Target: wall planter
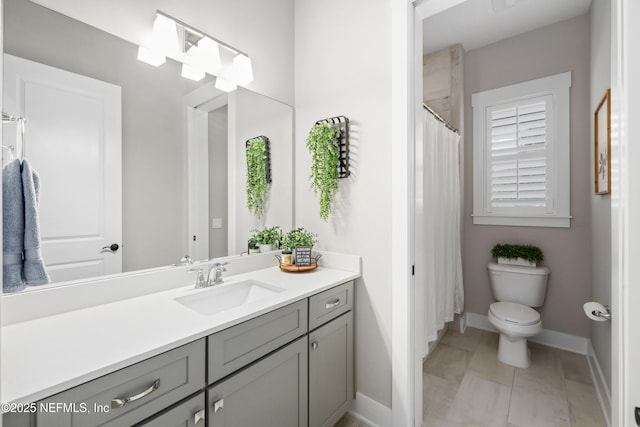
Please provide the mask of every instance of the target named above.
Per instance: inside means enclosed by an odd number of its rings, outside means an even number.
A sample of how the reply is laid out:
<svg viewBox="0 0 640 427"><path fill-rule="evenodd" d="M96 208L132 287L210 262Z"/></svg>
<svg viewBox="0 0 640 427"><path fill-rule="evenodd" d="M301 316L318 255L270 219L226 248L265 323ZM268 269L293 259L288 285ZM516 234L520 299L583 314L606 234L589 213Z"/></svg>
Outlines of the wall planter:
<svg viewBox="0 0 640 427"><path fill-rule="evenodd" d="M333 197L338 190L338 179L349 176L348 119L343 116L318 121L311 130L306 141L306 145L312 157L310 181L312 182L311 187L320 198L320 215L326 222L332 210Z"/></svg>
<svg viewBox="0 0 640 427"><path fill-rule="evenodd" d="M265 136L259 136L246 141L247 180L246 184L247 204L248 210L260 220L264 213L264 207L266 194L268 185L271 181L270 166L270 156L269 139Z"/></svg>
<svg viewBox="0 0 640 427"><path fill-rule="evenodd" d="M536 267L544 258L543 252L538 247L530 245L497 244L496 244L492 250L492 254L497 260L499 264L506 264L530 267Z"/></svg>

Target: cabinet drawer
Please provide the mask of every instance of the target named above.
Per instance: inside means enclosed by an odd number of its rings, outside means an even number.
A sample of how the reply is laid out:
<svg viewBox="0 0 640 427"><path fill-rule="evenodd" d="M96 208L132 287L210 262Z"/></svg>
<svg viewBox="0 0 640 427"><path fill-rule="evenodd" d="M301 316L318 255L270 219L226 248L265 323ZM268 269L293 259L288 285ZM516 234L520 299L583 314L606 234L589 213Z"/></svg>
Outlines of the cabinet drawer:
<svg viewBox="0 0 640 427"><path fill-rule="evenodd" d="M353 304L353 280L346 283L324 291L309 298L309 330L312 330L325 323L335 318L348 311L352 310Z"/></svg>
<svg viewBox="0 0 640 427"><path fill-rule="evenodd" d="M209 427L307 427L308 419L307 407L308 403L308 338L304 336L247 368L209 388L207 392L207 421Z"/></svg>
<svg viewBox="0 0 640 427"><path fill-rule="evenodd" d="M149 417L176 402L205 387L205 343L202 339L159 355L45 399L40 404L37 416L37 425L51 427L131 426ZM43 406L52 409L48 412L42 412Z"/></svg>
<svg viewBox="0 0 640 427"><path fill-rule="evenodd" d="M205 417L206 409L205 393L203 392L193 397L171 409L161 415L137 425L136 427L165 427L169 426L186 427L206 427Z"/></svg>
<svg viewBox="0 0 640 427"><path fill-rule="evenodd" d="M307 300L302 300L214 334L208 337L208 383L211 384L254 361L303 335L307 332Z"/></svg>

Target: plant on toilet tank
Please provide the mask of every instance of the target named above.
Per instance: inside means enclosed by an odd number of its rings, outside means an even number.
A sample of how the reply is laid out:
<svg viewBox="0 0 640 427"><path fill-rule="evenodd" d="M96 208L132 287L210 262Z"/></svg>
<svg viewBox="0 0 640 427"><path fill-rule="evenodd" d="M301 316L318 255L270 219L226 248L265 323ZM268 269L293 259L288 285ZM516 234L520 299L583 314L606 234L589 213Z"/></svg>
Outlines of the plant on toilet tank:
<svg viewBox="0 0 640 427"><path fill-rule="evenodd" d="M497 259L499 264L507 264L534 267L544 259L544 255L542 251L539 247L531 245L503 244L496 244L492 250L492 255Z"/></svg>

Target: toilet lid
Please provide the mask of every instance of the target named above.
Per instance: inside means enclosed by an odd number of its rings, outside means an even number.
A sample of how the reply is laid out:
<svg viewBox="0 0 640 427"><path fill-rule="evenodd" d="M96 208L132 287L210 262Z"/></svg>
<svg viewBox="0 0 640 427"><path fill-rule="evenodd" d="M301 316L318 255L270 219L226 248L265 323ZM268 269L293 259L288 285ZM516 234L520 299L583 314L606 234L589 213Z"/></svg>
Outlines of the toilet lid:
<svg viewBox="0 0 640 427"><path fill-rule="evenodd" d="M540 319L540 314L535 310L527 306L521 304L509 302L497 302L490 305L490 312L497 318L503 321L521 325L531 325L537 323Z"/></svg>

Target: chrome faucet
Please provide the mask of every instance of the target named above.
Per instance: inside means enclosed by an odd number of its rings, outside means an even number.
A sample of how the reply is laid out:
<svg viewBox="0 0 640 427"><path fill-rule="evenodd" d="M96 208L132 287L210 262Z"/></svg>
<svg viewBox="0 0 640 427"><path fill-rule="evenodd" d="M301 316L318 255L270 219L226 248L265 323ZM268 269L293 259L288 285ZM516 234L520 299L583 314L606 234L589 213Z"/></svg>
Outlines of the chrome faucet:
<svg viewBox="0 0 640 427"><path fill-rule="evenodd" d="M213 286L218 285L223 283L223 279L222 275L226 268L224 267L230 263L223 263L215 262L210 268L208 274L207 282L207 286Z"/></svg>

